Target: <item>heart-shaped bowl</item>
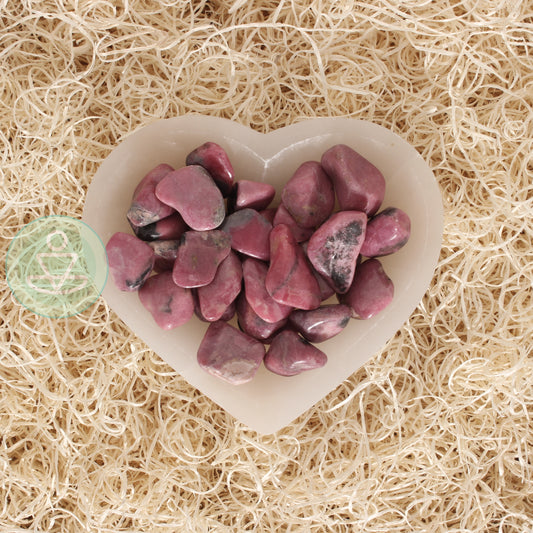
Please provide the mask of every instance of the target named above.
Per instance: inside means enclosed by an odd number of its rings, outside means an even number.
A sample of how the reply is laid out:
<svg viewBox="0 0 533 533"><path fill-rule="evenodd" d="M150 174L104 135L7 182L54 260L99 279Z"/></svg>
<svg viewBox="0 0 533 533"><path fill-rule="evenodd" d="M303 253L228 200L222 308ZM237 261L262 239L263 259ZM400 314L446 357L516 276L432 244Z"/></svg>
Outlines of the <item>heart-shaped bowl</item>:
<svg viewBox="0 0 533 533"><path fill-rule="evenodd" d="M267 434L281 429L320 400L379 351L410 316L430 284L440 251L443 227L443 213L440 191L432 172L417 151L400 137L383 127L366 121L343 118L322 118L306 120L267 134L262 134L229 120L199 115L188 115L155 122L138 130L116 147L100 166L88 190L82 219L94 229L105 244L116 231L131 232L126 216L134 188L146 173L161 162L178 168L185 165L186 154L207 141L217 142L226 150L235 169L236 178L270 182L277 190L274 206L278 203L281 189L300 164L309 160L319 161L324 151L339 142L352 147L380 169L386 180L386 195L382 207L394 206L404 210L412 220L410 241L397 253L381 258L384 269L395 285L394 301L382 312L370 320L352 320L339 335L318 345L328 356L327 366L290 377L278 376L261 367L252 381L244 385L234 386L208 374L198 366L196 356L198 348L208 325L194 317L186 324L170 331L161 330L140 302L137 293L120 292L110 279L103 292L103 297L120 318L153 350L190 383L239 420L258 433Z"/></svg>

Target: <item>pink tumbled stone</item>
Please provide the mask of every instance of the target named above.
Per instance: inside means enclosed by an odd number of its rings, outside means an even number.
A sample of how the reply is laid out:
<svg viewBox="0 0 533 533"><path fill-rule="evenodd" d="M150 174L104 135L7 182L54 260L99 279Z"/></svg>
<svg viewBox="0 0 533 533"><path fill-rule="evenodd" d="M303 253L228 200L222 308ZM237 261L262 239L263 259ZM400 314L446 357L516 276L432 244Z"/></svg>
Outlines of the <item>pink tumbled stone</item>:
<svg viewBox="0 0 533 533"><path fill-rule="evenodd" d="M242 270L241 261L234 252L230 252L228 256L222 261L218 268L215 276L212 282L197 289L198 302L202 316L208 321L215 321L221 319L228 307L235 299L241 291L242 277Z"/></svg>
<svg viewBox="0 0 533 533"><path fill-rule="evenodd" d="M188 154L186 158L186 165L199 165L207 170L214 180L224 197L228 196L233 187L234 179L234 170L227 154L221 146L213 142L206 142Z"/></svg>
<svg viewBox="0 0 533 533"><path fill-rule="evenodd" d="M337 293L345 293L349 288L352 282L360 249L364 240L367 218L363 212L355 211L343 211L334 214L316 231L308 242L307 253L310 261L317 272L326 278Z"/></svg>
<svg viewBox="0 0 533 533"><path fill-rule="evenodd" d="M384 210L377 214L368 222L364 241L361 250L361 254L366 257L378 257L388 255L396 252L404 246L408 241L410 234L410 220L407 214L400 209L391 207Z"/></svg>
<svg viewBox="0 0 533 533"><path fill-rule="evenodd" d="M300 166L283 188L281 195L282 202L298 225L303 228L315 228L324 222L332 213L335 203L335 197L332 182L317 161L307 161Z"/></svg>
<svg viewBox="0 0 533 533"><path fill-rule="evenodd" d="M236 310L235 299L225 310L221 316L216 320L227 322L232 319L235 314ZM197 292L197 289L190 289L193 291L194 303L194 313L201 321L206 322L214 322L214 320L209 320L205 317L203 315L201 311L196 292Z"/></svg>
<svg viewBox="0 0 533 533"><path fill-rule="evenodd" d="M312 264L310 262L310 267L312 272L316 279L320 290L321 302L329 298L335 294L335 291L324 277L316 271ZM299 244L307 257L307 252L308 242L303 242L305 243Z"/></svg>
<svg viewBox="0 0 533 533"><path fill-rule="evenodd" d="M302 336L309 341L317 343L327 340L340 333L347 325L352 315L352 310L348 305L336 304L322 306L314 310L307 311L301 310L294 310L289 317L289 321Z"/></svg>
<svg viewBox="0 0 533 533"><path fill-rule="evenodd" d="M371 163L353 149L343 144L338 144L326 151L321 158L321 165L333 182L335 192L341 210L364 211L369 217L377 212L384 198L386 184L382 173Z"/></svg>
<svg viewBox="0 0 533 533"><path fill-rule="evenodd" d="M319 307L321 300L320 289L303 251L296 241L289 227L281 224L274 227L270 235L271 259L265 281L266 289L273 299L282 304L301 309L313 309Z"/></svg>
<svg viewBox="0 0 533 533"><path fill-rule="evenodd" d="M259 211L260 214L273 225L274 219L277 209L278 208L273 207L269 208Z"/></svg>
<svg viewBox="0 0 533 533"><path fill-rule="evenodd" d="M178 239L188 228L179 213L175 212L173 214L158 221L141 227L136 227L132 225L136 236L145 241L164 240L173 240Z"/></svg>
<svg viewBox="0 0 533 533"><path fill-rule="evenodd" d="M298 335L295 331L289 330L284 330L277 334L272 341L264 360L265 367L272 372L284 376L293 376L306 371L322 367L327 363L327 356L320 350Z"/></svg>
<svg viewBox="0 0 533 533"><path fill-rule="evenodd" d="M234 204L235 210L238 210L246 208L251 208L259 211L267 208L275 196L275 189L271 184L247 180L238 180L235 185L235 197Z"/></svg>
<svg viewBox="0 0 533 533"><path fill-rule="evenodd" d="M157 272L161 272L169 270L172 270L179 249L180 241L178 240L162 240L160 241L152 241L148 243L154 251L155 255L154 270Z"/></svg>
<svg viewBox="0 0 533 533"><path fill-rule="evenodd" d="M202 231L214 229L220 225L224 219L225 213L225 207L222 195L209 173L202 167L198 165L191 165L176 170L167 174L156 187L155 192L158 199L178 211L187 225L194 230Z"/></svg>
<svg viewBox="0 0 533 533"><path fill-rule="evenodd" d="M143 305L152 315L155 321L162 329L169 330L177 327L185 323L190 320L193 314L194 308L193 298L190 289L181 288L172 281L172 272L163 272L147 279L143 286L138 290L140 300Z"/></svg>
<svg viewBox="0 0 533 533"><path fill-rule="evenodd" d="M354 318L365 319L371 318L386 308L392 302L394 294L394 286L392 281L386 274L379 260L374 258L362 262L358 267L352 285L347 293L340 298L340 301L348 305L352 308Z"/></svg>
<svg viewBox="0 0 533 533"><path fill-rule="evenodd" d="M181 239L173 269L173 279L176 284L185 288L201 287L212 282L220 264L230 253L230 239L227 234L219 230L211 230L202 232L194 231L185 232Z"/></svg>
<svg viewBox="0 0 533 533"><path fill-rule="evenodd" d="M316 278L319 286L320 292L321 301L326 300L335 294L335 290L334 290L323 276L317 272L313 266L312 271Z"/></svg>
<svg viewBox="0 0 533 533"><path fill-rule="evenodd" d="M245 295L241 294L236 301L236 309L239 325L242 330L249 335L262 342L269 343L275 333L287 323L287 318L274 323L267 322L260 318L254 311L246 299Z"/></svg>
<svg viewBox="0 0 533 533"><path fill-rule="evenodd" d="M255 375L265 355L265 348L262 343L223 321L218 321L210 324L200 345L197 355L199 366L207 372L233 385L239 385L251 381Z"/></svg>
<svg viewBox="0 0 533 533"><path fill-rule="evenodd" d="M108 260L109 270L114 281L118 289L124 291L134 291L141 287L152 271L154 266L154 252L148 244L133 235L121 232L117 232L111 237L106 246L106 251Z"/></svg>
<svg viewBox="0 0 533 533"><path fill-rule="evenodd" d="M300 243L308 240L312 235L314 230L311 228L303 228L298 225L285 206L281 203L278 207L276 213L274 217L273 226L283 224L289 227L296 241Z"/></svg>
<svg viewBox="0 0 533 533"><path fill-rule="evenodd" d="M236 312L236 304L235 299L226 309L222 315L221 316L219 320L227 322L231 320L234 316Z"/></svg>
<svg viewBox="0 0 533 533"><path fill-rule="evenodd" d="M263 320L267 322L274 323L287 318L292 310L291 306L281 304L274 300L268 292L265 286L265 281L268 269L266 264L256 259L248 258L244 260L242 265L246 299L256 314Z"/></svg>
<svg viewBox="0 0 533 533"><path fill-rule="evenodd" d="M248 256L267 261L270 257L270 252L269 237L272 226L263 216L253 209L247 208L233 213L227 217L220 229L230 235L231 239L231 248Z"/></svg>
<svg viewBox="0 0 533 533"><path fill-rule="evenodd" d="M156 187L166 175L175 170L167 164L160 164L149 172L139 183L134 191L130 208L127 214L127 218L134 227L139 227L147 225L162 219L172 214L175 210L170 206L158 199L155 193Z"/></svg>

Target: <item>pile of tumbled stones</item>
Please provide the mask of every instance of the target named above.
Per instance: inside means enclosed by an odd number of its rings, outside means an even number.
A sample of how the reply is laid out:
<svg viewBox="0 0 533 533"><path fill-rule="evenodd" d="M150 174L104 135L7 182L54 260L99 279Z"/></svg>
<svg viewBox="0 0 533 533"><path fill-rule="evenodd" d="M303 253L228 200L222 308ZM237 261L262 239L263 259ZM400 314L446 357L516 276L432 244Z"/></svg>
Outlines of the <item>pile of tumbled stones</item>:
<svg viewBox="0 0 533 533"><path fill-rule="evenodd" d="M194 315L210 323L197 353L198 364L208 372L232 384L241 384L252 380L262 362L268 370L283 376L290 376L326 365L327 356L312 343L320 343L341 332L351 318L368 319L380 312L392 301L394 288L377 257L394 253L406 244L410 234L410 219L401 209L390 207L378 212L385 195L385 179L376 167L348 146L339 143L327 150L319 161L305 161L283 187L279 207L270 207L276 191L271 184L235 178L234 169L225 150L217 143L207 142L187 155L184 167L176 169L162 163L148 173L136 187L127 217L135 235L121 232L113 234L106 247L110 270L116 286L122 291L138 291L140 300L161 329L169 330L185 324ZM321 304L336 294L338 303ZM236 315L239 328L227 323Z"/></svg>

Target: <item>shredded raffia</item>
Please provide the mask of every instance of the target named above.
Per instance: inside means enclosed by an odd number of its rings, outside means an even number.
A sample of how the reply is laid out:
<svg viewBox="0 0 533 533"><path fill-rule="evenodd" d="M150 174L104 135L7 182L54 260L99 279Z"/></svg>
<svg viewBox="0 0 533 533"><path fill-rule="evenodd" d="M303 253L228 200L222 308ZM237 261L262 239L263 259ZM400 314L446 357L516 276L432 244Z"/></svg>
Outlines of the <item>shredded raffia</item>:
<svg viewBox="0 0 533 533"><path fill-rule="evenodd" d="M192 387L137 338L101 300L77 317L55 320L38 316L18 305L2 276L0 335L0 530L8 532L232 532L255 531L320 532L528 532L533 530L533 26L531 2L518 0L392 0L327 2L323 0L78 0L0 0L0 230L3 257L15 233L36 217L53 214L81 216L87 188L100 163L123 138L152 121L193 112L230 118L264 133L315 115L367 119L389 128L412 144L433 169L442 191L446 219L441 256L430 287L419 306L381 352L295 422L271 436L258 436Z"/></svg>

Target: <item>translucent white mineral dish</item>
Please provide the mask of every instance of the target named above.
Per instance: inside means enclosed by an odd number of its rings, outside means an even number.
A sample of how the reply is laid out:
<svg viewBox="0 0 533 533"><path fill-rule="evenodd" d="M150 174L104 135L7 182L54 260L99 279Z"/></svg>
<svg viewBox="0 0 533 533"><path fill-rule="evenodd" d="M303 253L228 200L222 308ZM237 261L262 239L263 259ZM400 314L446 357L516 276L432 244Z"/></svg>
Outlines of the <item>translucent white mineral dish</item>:
<svg viewBox="0 0 533 533"><path fill-rule="evenodd" d="M328 362L325 367L292 377L283 377L270 373L262 365L252 382L234 387L200 369L196 361L197 350L208 325L195 318L173 331L162 331L139 301L138 294L118 291L110 277L103 292L105 300L131 330L192 385L250 428L262 434L272 433L282 428L311 407L379 352L415 309L429 286L439 257L443 228L443 214L440 190L431 170L416 150L400 137L387 129L369 122L342 118L326 118L307 120L267 134L262 134L228 120L198 115L189 115L155 122L133 133L105 159L93 179L87 194L83 218L100 236L105 244L116 231L131 232L126 216L134 188L146 173L161 162L177 167L184 166L186 154L207 141L217 142L227 151L236 172L236 178L271 182L278 193L273 203L277 205L282 187L301 163L308 160L320 160L322 153L335 144L343 143L355 149L381 170L386 180L386 195L382 208L393 206L403 209L411 219L411 236L407 245L395 254L381 258L384 269L396 286L394 300L388 308L369 321L352 320L341 334L317 346L327 354Z"/></svg>

